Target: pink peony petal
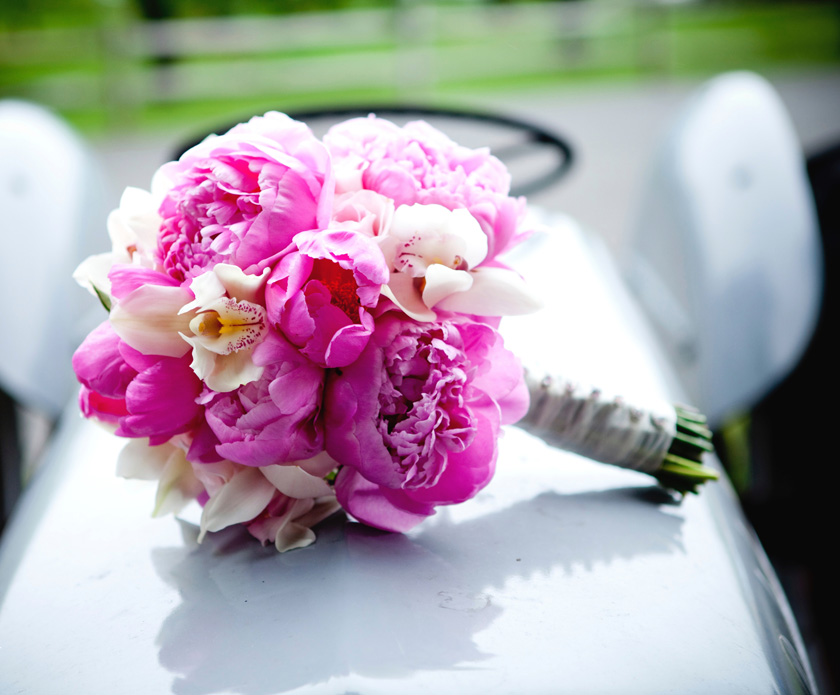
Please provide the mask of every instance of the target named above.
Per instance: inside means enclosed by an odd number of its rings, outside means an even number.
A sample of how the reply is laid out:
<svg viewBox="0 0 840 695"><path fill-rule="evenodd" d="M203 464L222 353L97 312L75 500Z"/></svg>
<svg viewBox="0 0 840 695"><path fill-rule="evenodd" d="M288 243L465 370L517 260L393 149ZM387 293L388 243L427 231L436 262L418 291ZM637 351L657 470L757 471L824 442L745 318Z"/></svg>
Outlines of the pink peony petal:
<svg viewBox="0 0 840 695"><path fill-rule="evenodd" d="M352 468L346 467L340 471L335 487L338 500L343 508L356 519L376 528L394 532L407 532L434 513L434 506L415 502L399 492L385 488L370 482Z"/></svg>
<svg viewBox="0 0 840 695"><path fill-rule="evenodd" d="M125 360L119 350L120 340L107 320L90 333L73 355L72 365L77 377L82 384L104 397L120 399L124 398L127 386L137 373Z"/></svg>
<svg viewBox="0 0 840 695"><path fill-rule="evenodd" d="M195 401L201 391L201 383L184 360L161 356L155 364L137 375L128 387L126 393L126 406L130 414L121 419L117 435L132 437L151 437L165 440L172 436L192 429L197 423L202 411Z"/></svg>

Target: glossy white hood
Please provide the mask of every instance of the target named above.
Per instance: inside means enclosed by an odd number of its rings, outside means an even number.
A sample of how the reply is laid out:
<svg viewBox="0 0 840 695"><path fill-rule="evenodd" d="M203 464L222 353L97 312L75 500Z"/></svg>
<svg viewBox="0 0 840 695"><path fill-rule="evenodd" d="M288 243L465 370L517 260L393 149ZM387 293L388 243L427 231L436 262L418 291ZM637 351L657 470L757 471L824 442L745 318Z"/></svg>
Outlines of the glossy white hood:
<svg viewBox="0 0 840 695"><path fill-rule="evenodd" d="M610 468L554 449L511 427L502 440L496 478L475 500L440 512L407 535L380 533L336 515L318 527L314 546L284 554L260 546L244 530L228 529L197 543L198 528L184 520L151 519L154 485L118 479L113 472L121 442L70 410L42 473L29 490L4 538L0 563L0 693L156 694L392 693L551 693L689 694L809 693L807 667L797 655L800 640L777 582L724 479L677 504L644 475ZM527 363L541 359L555 370L600 383L648 403L660 403L672 388L640 321L599 253L568 220L558 223L548 242L532 242L524 276L557 293L544 314L504 322L503 333Z"/></svg>

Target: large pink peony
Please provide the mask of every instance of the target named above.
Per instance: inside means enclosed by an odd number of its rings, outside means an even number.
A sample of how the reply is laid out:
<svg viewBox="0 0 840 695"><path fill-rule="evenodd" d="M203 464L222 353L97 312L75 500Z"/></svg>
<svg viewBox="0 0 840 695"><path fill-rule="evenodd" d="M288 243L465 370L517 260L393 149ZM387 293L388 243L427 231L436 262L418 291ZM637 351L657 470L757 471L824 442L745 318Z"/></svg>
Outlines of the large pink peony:
<svg viewBox="0 0 840 695"><path fill-rule="evenodd" d="M242 386L230 393L211 395L205 411L207 423L218 441L215 447L217 454L231 461L248 466L260 466L289 463L311 458L323 450L323 433L320 417L324 372L275 332L255 349L254 360L265 368L260 379Z"/></svg>
<svg viewBox="0 0 840 695"><path fill-rule="evenodd" d="M335 162L337 191L341 193L357 190L372 190L392 199L396 206L418 204L439 204L451 210L466 208L478 221L488 238L488 262L523 239L523 232L521 228L525 213L525 199L509 197L510 177L504 165L485 148L474 150L459 145L424 121L411 122L400 128L390 121L372 116L353 119L334 126L323 139Z"/></svg>
<svg viewBox="0 0 840 695"><path fill-rule="evenodd" d="M524 414L528 401L519 361L503 347L500 335L488 325L476 323L417 323L389 313L378 320L370 342L358 360L329 379L325 397L326 449L343 466L336 483L337 498L348 512L365 523L387 530L406 531L434 512L436 506L469 500L488 483L494 471L500 425L514 422Z"/></svg>
<svg viewBox="0 0 840 695"><path fill-rule="evenodd" d="M327 226L332 203L333 189L329 156L323 144L315 138L307 126L279 113L271 112L235 127L223 135L210 137L184 154L179 161L165 164L155 177L154 192L164 198L159 210L162 220L156 259L174 279L184 283L220 263L233 264L254 275L274 262L298 232Z"/></svg>
<svg viewBox="0 0 840 695"><path fill-rule="evenodd" d="M382 285L388 282L389 274L384 256L372 238L362 233L330 229L297 234L294 239L295 250L284 256L269 278L266 290L266 307L269 320L279 330L313 362L326 367L342 367L354 361L366 345L374 326L370 310L377 306Z"/></svg>

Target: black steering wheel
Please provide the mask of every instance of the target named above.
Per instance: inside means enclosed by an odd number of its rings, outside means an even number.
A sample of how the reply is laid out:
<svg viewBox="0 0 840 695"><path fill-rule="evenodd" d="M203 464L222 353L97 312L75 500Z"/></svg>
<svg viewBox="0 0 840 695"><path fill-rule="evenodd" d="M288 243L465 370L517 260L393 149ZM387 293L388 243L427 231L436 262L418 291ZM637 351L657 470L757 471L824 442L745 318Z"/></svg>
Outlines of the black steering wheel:
<svg viewBox="0 0 840 695"><path fill-rule="evenodd" d="M304 110L287 113L290 117L305 122L316 132L322 127L324 131L332 124L353 117L364 117L371 113L397 121L424 119L446 132L447 128L437 124L448 122L453 126L469 127L471 132L476 128L481 129L481 139L474 146L489 145L493 155L505 163L512 173L511 196L531 195L546 189L561 179L569 170L573 161L573 152L568 143L559 136L537 125L518 118L482 112L408 105L395 106L358 106ZM206 135L179 149L177 157L203 139ZM232 125L213 131L220 134L229 130ZM454 138L461 144L467 144L463 138ZM501 143L495 146L490 143L496 139Z"/></svg>

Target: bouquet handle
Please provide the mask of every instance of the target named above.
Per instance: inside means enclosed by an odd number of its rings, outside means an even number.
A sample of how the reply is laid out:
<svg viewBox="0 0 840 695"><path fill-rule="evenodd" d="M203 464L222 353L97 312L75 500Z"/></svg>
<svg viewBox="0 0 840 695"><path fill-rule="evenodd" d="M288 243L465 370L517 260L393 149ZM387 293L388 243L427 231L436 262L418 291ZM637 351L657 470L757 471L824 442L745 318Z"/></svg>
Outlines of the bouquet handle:
<svg viewBox="0 0 840 695"><path fill-rule="evenodd" d="M599 389L585 387L555 375L537 375L525 370L525 378L531 399L528 412L516 425L551 445L605 463L646 473L652 476L664 487L680 493L695 493L702 483L719 478L717 472L702 463L703 455L714 450L705 416L689 406L673 405L673 411L665 414L653 413L628 403L621 397L607 399Z"/></svg>

